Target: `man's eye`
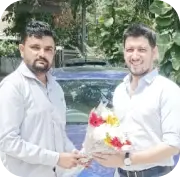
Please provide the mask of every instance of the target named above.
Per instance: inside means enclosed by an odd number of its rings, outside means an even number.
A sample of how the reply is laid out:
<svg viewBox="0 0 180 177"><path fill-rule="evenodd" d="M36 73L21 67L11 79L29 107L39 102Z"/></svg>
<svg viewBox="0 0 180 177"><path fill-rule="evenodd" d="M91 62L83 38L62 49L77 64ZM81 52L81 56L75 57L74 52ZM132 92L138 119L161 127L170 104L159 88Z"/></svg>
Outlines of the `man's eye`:
<svg viewBox="0 0 180 177"><path fill-rule="evenodd" d="M37 46L32 46L31 48L35 50L39 50L40 48Z"/></svg>
<svg viewBox="0 0 180 177"><path fill-rule="evenodd" d="M133 49L126 49L127 52L133 52Z"/></svg>
<svg viewBox="0 0 180 177"><path fill-rule="evenodd" d="M51 48L47 48L46 50L45 48L45 51L50 52L52 52L52 49Z"/></svg>
<svg viewBox="0 0 180 177"><path fill-rule="evenodd" d="M141 52L145 52L147 50L142 48L138 50Z"/></svg>

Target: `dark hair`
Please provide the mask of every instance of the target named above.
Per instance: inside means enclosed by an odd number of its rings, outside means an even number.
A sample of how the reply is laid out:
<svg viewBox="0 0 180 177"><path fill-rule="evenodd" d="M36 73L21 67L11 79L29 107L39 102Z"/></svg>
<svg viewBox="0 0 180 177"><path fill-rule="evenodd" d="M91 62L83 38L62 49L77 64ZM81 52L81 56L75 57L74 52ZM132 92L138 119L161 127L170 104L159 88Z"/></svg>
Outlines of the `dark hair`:
<svg viewBox="0 0 180 177"><path fill-rule="evenodd" d="M147 26L143 24L133 24L129 26L125 31L123 35L123 43L125 46L126 39L129 37L140 37L142 36L148 39L150 46L154 48L156 45L156 35L154 31Z"/></svg>
<svg viewBox="0 0 180 177"><path fill-rule="evenodd" d="M26 25L24 32L21 35L21 42L24 43L25 43L25 42L28 36L29 37L33 36L37 38L42 38L44 36L49 36L53 38L55 42L56 38L54 31L53 31L48 23L41 21L36 21L34 20L30 22Z"/></svg>

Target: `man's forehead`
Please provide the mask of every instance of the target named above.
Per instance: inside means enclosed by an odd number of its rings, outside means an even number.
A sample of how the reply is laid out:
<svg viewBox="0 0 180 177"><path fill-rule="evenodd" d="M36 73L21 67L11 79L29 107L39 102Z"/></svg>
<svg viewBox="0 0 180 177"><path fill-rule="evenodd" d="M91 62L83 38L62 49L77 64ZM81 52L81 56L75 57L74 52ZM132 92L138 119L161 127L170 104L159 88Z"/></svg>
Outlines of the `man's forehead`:
<svg viewBox="0 0 180 177"><path fill-rule="evenodd" d="M50 45L54 46L54 39L50 36L28 36L25 41L25 43L30 44L39 44Z"/></svg>
<svg viewBox="0 0 180 177"><path fill-rule="evenodd" d="M132 36L131 38L131 36L127 38L125 42L125 46L138 45L142 46L147 47L149 46L149 42L147 38L143 37L144 36L134 37Z"/></svg>

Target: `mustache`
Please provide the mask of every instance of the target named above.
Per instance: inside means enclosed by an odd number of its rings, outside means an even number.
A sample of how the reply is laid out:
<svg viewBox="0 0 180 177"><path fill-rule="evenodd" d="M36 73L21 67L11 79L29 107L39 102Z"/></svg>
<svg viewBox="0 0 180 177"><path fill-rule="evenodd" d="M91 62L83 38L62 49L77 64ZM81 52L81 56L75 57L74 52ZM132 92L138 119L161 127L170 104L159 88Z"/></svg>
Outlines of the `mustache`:
<svg viewBox="0 0 180 177"><path fill-rule="evenodd" d="M35 62L38 61L43 61L47 63L48 63L48 60L45 58L42 57L37 59L36 58Z"/></svg>

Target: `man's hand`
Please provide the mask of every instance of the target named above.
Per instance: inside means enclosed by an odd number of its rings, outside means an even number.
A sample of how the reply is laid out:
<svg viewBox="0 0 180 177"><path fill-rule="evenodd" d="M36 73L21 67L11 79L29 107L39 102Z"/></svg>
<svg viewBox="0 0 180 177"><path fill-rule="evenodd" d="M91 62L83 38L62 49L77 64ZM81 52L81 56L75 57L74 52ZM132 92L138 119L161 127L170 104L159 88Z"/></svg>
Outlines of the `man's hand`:
<svg viewBox="0 0 180 177"><path fill-rule="evenodd" d="M71 152L73 153L60 153L59 159L57 165L63 168L68 169L72 168L78 165L79 161L79 159L83 157L83 155L75 153Z"/></svg>
<svg viewBox="0 0 180 177"><path fill-rule="evenodd" d="M85 168L89 168L92 162L92 159L86 162L81 162L80 160L79 165L81 165Z"/></svg>
<svg viewBox="0 0 180 177"><path fill-rule="evenodd" d="M115 154L103 153L94 153L93 155L93 159L97 161L97 162L103 166L108 167L114 168L123 167L124 165L124 155L125 157L124 153L120 152L119 152Z"/></svg>
<svg viewBox="0 0 180 177"><path fill-rule="evenodd" d="M86 159L86 156L81 156L83 157L79 159L79 163L77 164L81 165L86 168L89 168L91 164L92 160L92 159L86 162L81 162L81 160ZM80 151L76 149L75 148L72 152L76 154L79 154L80 152Z"/></svg>

